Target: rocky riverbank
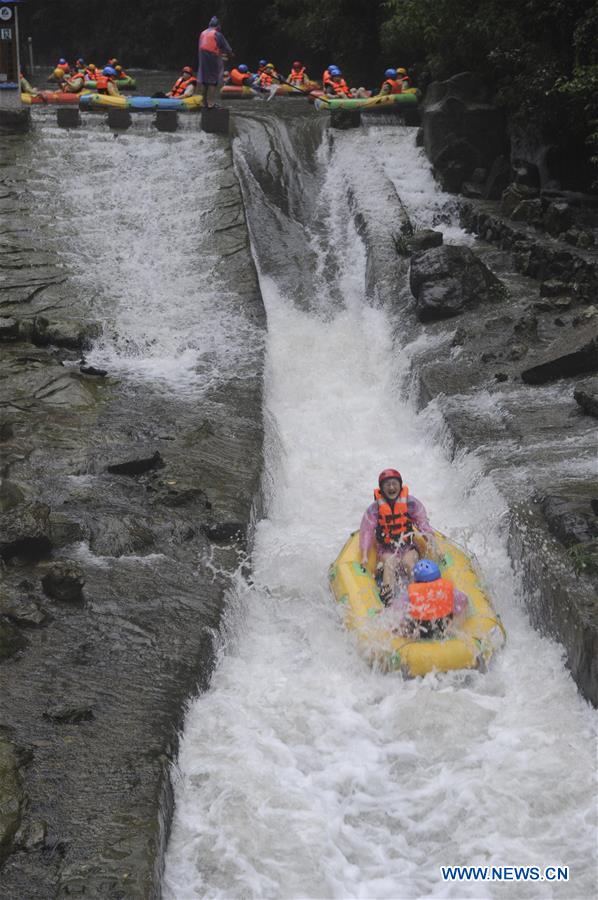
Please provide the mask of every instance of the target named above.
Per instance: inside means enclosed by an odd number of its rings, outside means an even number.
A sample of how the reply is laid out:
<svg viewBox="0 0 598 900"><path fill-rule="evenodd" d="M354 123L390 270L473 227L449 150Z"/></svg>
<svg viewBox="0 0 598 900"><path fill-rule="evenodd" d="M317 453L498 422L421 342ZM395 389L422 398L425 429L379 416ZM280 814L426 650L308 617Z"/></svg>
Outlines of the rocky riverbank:
<svg viewBox="0 0 598 900"><path fill-rule="evenodd" d="M151 385L124 380L81 361L99 331L60 257L50 247L28 195L27 179L19 163L25 138L3 138L0 199L3 222L0 232L0 384L2 483L0 494L0 895L13 898L157 896L170 816L169 766L174 757L187 698L207 683L213 662L213 635L218 626L226 591L244 546L261 472L261 376L264 312L249 249L243 208L228 146L223 142L218 189L206 204L206 219L214 223L213 252L218 259L211 276L222 291L224 309L248 318L254 377L229 377L197 402L165 396Z"/></svg>
<svg viewBox="0 0 598 900"><path fill-rule="evenodd" d="M468 197L460 202L462 226L479 238L473 247L434 247L430 236L416 234L411 246L410 295L402 298L433 339L433 349L413 355L419 407L434 402L442 412L455 451L475 452L508 501L511 511L509 530L514 564L522 572L530 617L537 629L563 643L568 664L583 696L598 705L598 602L598 476L596 472L596 429L598 354L598 203L595 197L563 191L541 153L534 161L510 156L509 139L501 111L492 105L483 88L465 74L432 87L424 105L422 142L445 189ZM522 147L514 142L514 154Z"/></svg>

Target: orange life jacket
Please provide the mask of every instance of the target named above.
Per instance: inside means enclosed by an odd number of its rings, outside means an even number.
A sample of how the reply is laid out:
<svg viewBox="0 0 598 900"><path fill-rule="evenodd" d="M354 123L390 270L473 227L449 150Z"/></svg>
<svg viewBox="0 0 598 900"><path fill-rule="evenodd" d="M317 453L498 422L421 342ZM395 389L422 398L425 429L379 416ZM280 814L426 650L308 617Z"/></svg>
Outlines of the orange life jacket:
<svg viewBox="0 0 598 900"><path fill-rule="evenodd" d="M259 77L259 83L262 88L269 88L272 84L274 80L274 75L264 70Z"/></svg>
<svg viewBox="0 0 598 900"><path fill-rule="evenodd" d="M399 542L401 538L411 530L408 514L408 487L404 484L399 495L392 505L379 489L375 489L374 497L378 505L378 524L376 530L376 538L380 544L391 545Z"/></svg>
<svg viewBox="0 0 598 900"><path fill-rule="evenodd" d="M185 76L180 76L175 83L172 89L171 93L173 97L177 97L183 95L188 86L197 84L197 80L195 76L189 75Z"/></svg>
<svg viewBox="0 0 598 900"><path fill-rule="evenodd" d="M342 78L338 81L331 80L331 84L334 90L335 94L340 95L344 95L350 97L352 96L347 84L344 78Z"/></svg>
<svg viewBox="0 0 598 900"><path fill-rule="evenodd" d="M104 94L104 93L108 93L108 84L113 82L114 80L112 76L107 76L102 73L96 74L96 92Z"/></svg>
<svg viewBox="0 0 598 900"><path fill-rule="evenodd" d="M264 71L260 76L260 87L266 88L267 87L271 87L274 81L274 77L275 73L271 74ZM278 81L278 79L275 80Z"/></svg>
<svg viewBox="0 0 598 900"><path fill-rule="evenodd" d="M429 621L439 619L454 613L454 586L448 579L440 578L430 582L415 582L409 584L407 590L409 601L409 614L411 618L420 621Z"/></svg>
<svg viewBox="0 0 598 900"><path fill-rule="evenodd" d="M199 42L199 50L208 51L217 54L221 53L216 39L217 29L213 28L209 28L201 32Z"/></svg>
<svg viewBox="0 0 598 900"><path fill-rule="evenodd" d="M237 68L233 68L229 74L229 81L231 85L240 86L245 85L248 79L248 73L244 73L240 72Z"/></svg>
<svg viewBox="0 0 598 900"><path fill-rule="evenodd" d="M303 67L299 70L292 69L288 79L291 83L301 85L303 82L306 70L307 68Z"/></svg>
<svg viewBox="0 0 598 900"><path fill-rule="evenodd" d="M389 85L391 90L390 91L391 94L398 94L402 92L402 80L387 78L382 84L380 93L382 93L385 86Z"/></svg>

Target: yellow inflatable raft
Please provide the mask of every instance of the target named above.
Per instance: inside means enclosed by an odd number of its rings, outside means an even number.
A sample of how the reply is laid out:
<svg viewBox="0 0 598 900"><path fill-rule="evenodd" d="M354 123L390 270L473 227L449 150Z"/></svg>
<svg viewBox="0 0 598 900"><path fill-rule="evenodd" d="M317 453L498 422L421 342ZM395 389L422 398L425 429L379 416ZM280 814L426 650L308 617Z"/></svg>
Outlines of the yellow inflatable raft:
<svg viewBox="0 0 598 900"><path fill-rule="evenodd" d="M500 618L485 595L470 561L462 550L437 531L435 536L441 557L439 563L443 577L450 579L456 587L468 596L469 607L460 623L455 625L455 632L447 635L443 640L406 637L393 632L397 617L382 604L375 580L376 552L372 549L366 570L360 565L359 532L354 532L329 570L331 589L336 601L344 606L346 627L356 634L359 649L370 663L386 670L399 670L407 677L421 676L433 671L445 671L463 669L478 669L484 671L493 655L504 643L506 635Z"/></svg>

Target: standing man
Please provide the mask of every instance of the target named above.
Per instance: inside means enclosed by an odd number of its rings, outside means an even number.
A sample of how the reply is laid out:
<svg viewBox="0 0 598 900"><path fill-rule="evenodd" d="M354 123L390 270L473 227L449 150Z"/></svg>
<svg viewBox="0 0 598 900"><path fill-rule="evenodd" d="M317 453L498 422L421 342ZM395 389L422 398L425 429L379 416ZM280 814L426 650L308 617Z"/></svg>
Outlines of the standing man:
<svg viewBox="0 0 598 900"><path fill-rule="evenodd" d="M208 110L215 107L219 89L223 82L223 57L232 55L232 49L220 30L220 25L217 17L211 17L208 28L201 32L199 39L199 61L198 80L203 86L204 103Z"/></svg>

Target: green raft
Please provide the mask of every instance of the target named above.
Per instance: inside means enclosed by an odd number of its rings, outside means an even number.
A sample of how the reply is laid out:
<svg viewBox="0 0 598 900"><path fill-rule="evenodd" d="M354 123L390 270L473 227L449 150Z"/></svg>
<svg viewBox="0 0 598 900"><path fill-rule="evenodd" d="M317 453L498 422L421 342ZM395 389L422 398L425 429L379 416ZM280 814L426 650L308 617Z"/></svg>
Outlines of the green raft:
<svg viewBox="0 0 598 900"><path fill-rule="evenodd" d="M320 111L325 111L339 109L359 109L364 110L380 107L390 106L393 107L416 107L418 104L418 97L416 91L390 95L378 95L368 98L333 98L329 99L317 98L315 101L315 107Z"/></svg>

